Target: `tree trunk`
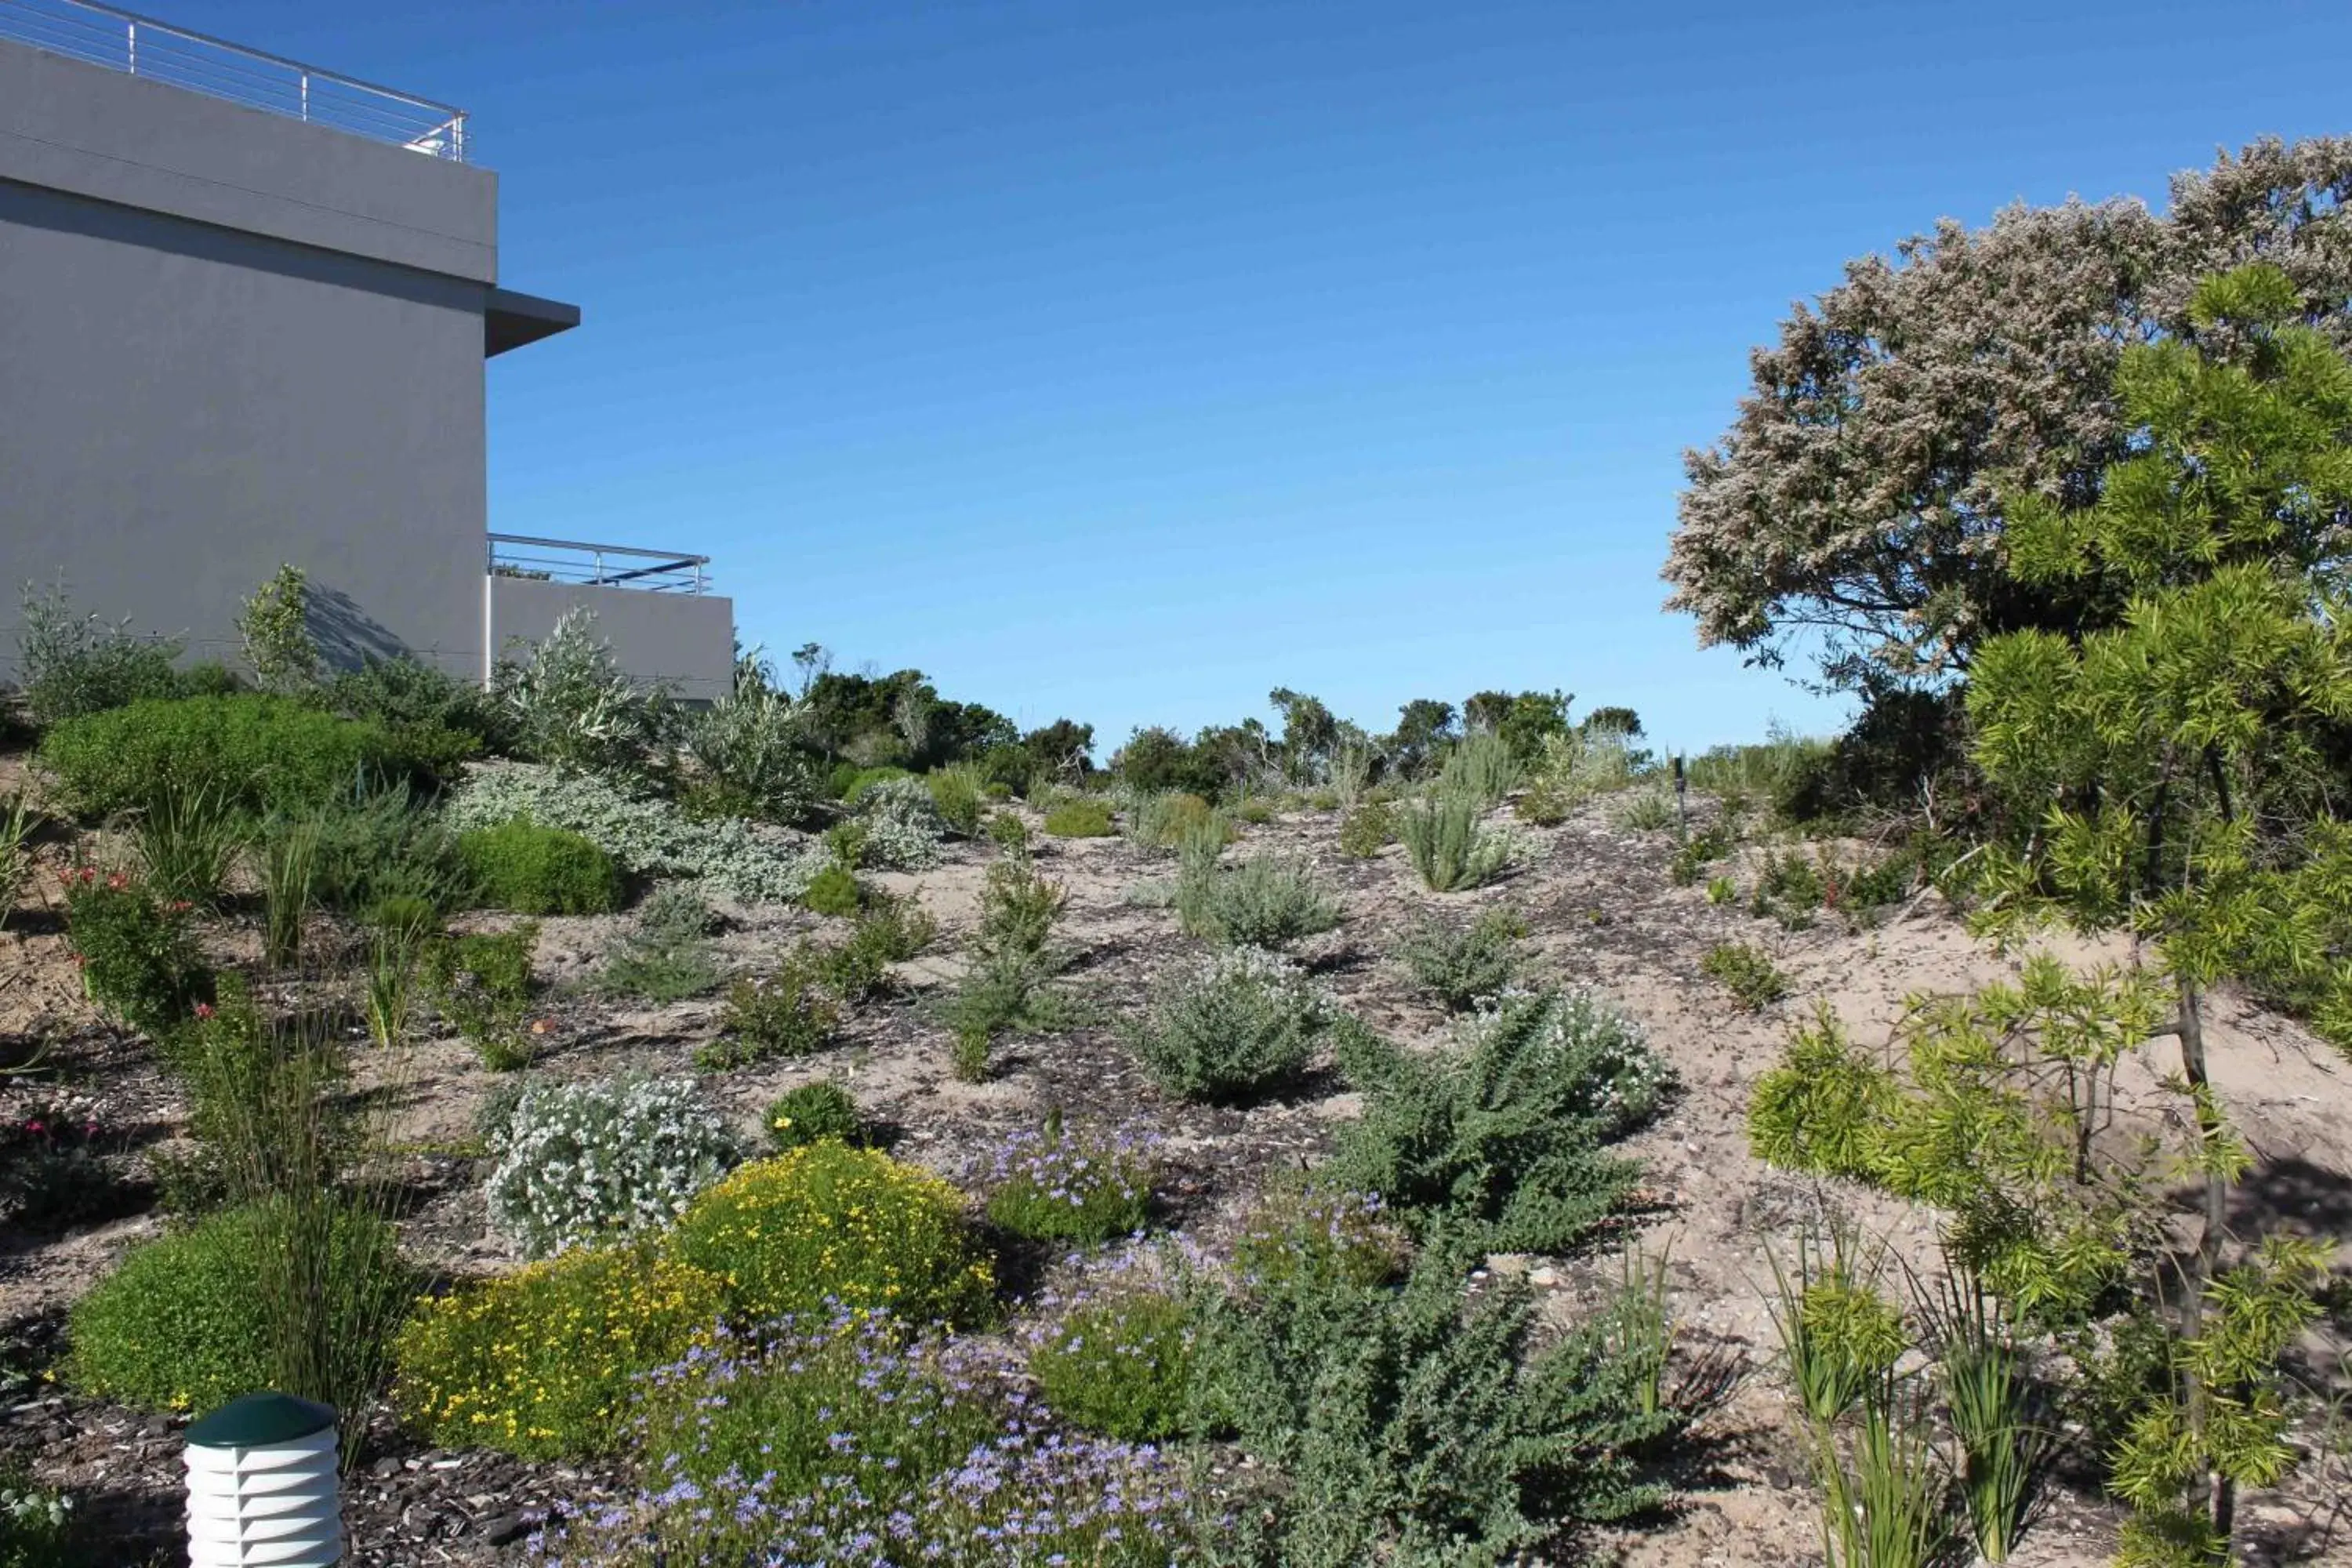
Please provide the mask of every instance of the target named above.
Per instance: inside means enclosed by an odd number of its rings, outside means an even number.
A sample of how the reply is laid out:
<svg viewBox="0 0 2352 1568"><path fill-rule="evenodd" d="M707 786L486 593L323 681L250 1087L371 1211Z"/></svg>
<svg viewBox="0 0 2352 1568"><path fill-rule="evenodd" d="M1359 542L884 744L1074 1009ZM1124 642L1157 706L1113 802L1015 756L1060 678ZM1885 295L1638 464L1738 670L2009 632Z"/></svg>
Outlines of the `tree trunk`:
<svg viewBox="0 0 2352 1568"><path fill-rule="evenodd" d="M2195 1338L2201 1330L2203 1294L2218 1266L2226 1224L2227 1183L2221 1173L2209 1167L2204 1177L2204 1226L2185 1285L2181 1313L2184 1338ZM2221 1130L2217 1112L2212 1109L2201 1016L2201 994L2197 986L2185 983L2180 985L2179 1037L2183 1075L2194 1096L2200 1152L2220 1138ZM2225 1543L2222 1561L2226 1561L2234 1522L2234 1483L2211 1459L2209 1445L2207 1474L2210 1512L2215 1534ZM2206 1419L2205 1393L2191 1374L2188 1391L2191 1421L2202 1443Z"/></svg>

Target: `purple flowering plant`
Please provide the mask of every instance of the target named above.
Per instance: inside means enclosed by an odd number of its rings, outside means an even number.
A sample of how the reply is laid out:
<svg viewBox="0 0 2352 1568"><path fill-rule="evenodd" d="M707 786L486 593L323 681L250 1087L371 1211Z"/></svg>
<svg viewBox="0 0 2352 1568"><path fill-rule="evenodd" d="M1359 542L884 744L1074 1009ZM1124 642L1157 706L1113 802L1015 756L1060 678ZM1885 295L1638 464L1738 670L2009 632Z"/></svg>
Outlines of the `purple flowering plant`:
<svg viewBox="0 0 2352 1568"><path fill-rule="evenodd" d="M1041 1129L1015 1131L974 1158L966 1167L966 1184L982 1194L988 1218L1006 1231L1033 1240L1090 1244L1139 1232L1149 1215L1151 1194L1151 1138L1127 1128L1108 1135L1066 1126L1055 1117Z"/></svg>

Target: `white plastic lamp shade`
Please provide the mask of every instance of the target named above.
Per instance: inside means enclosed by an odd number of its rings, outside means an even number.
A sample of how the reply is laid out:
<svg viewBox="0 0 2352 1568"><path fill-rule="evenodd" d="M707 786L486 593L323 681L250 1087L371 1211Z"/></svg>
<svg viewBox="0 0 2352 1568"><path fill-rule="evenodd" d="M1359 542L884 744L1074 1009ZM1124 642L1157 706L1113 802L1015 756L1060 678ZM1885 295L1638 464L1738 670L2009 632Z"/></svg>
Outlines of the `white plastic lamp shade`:
<svg viewBox="0 0 2352 1568"><path fill-rule="evenodd" d="M326 1568L342 1561L335 1414L329 1406L267 1392L240 1397L193 1424L186 1433L189 1560L192 1568Z"/></svg>

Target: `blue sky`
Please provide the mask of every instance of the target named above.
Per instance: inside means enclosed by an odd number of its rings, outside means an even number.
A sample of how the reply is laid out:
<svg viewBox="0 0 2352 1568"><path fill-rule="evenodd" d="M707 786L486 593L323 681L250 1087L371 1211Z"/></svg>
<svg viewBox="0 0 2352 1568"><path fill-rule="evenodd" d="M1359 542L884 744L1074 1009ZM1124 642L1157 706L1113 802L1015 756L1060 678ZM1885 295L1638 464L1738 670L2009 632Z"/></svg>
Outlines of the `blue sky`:
<svg viewBox="0 0 2352 1568"><path fill-rule="evenodd" d="M1696 640L1658 602L1684 447L1714 439L1788 303L1833 284L1842 261L1950 216L1979 223L2005 202L2137 193L2160 205L2168 174L2259 135L2342 132L2352 39L2335 4L1651 5L892 0L552 5L543 0L176 0L168 19L465 106L502 188L503 280L583 305L583 329L491 365L493 528L709 552L750 642L828 645L843 668L920 666L944 690L1036 723L1067 713L1113 742L1139 722L1232 722L1286 684L1380 729L1405 698L1534 686L1638 709L1662 741L1689 746L1835 723L1837 707Z"/></svg>

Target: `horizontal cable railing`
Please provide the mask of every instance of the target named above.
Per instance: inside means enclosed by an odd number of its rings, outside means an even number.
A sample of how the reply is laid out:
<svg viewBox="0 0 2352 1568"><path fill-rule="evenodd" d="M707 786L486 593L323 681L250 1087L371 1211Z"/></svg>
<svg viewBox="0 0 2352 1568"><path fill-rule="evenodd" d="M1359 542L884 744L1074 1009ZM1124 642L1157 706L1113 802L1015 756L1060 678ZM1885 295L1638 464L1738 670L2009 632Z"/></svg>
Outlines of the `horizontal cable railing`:
<svg viewBox="0 0 2352 1568"><path fill-rule="evenodd" d="M463 110L84 0L0 0L0 37L101 66L463 163L468 160L467 115Z"/></svg>
<svg viewBox="0 0 2352 1568"><path fill-rule="evenodd" d="M494 533L488 535L488 571L492 574L541 581L699 595L708 590L709 556L644 548Z"/></svg>

